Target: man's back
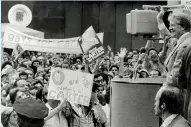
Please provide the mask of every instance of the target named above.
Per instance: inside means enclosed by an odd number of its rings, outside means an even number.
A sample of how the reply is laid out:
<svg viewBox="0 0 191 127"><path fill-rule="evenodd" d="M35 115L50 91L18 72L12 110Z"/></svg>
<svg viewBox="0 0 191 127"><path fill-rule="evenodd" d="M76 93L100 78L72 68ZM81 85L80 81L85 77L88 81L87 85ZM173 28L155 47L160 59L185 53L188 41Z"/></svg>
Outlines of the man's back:
<svg viewBox="0 0 191 127"><path fill-rule="evenodd" d="M183 55L182 62L182 66L180 68L178 80L178 84L181 88L185 89L185 100L184 104L185 102L184 111L184 116L190 123L191 121L191 42L187 47L187 48L184 53Z"/></svg>

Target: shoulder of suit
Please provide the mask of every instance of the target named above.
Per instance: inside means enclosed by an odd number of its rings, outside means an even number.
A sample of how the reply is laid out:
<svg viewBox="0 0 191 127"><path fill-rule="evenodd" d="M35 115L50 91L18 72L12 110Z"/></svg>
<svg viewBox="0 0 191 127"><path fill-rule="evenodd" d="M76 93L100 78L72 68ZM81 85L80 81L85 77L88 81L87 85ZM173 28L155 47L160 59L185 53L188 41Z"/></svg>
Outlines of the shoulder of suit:
<svg viewBox="0 0 191 127"><path fill-rule="evenodd" d="M191 38L190 38L186 40L178 46L181 48L185 48L189 47L190 49L191 45Z"/></svg>
<svg viewBox="0 0 191 127"><path fill-rule="evenodd" d="M191 42L189 45L185 46L185 53L183 54L191 54Z"/></svg>
<svg viewBox="0 0 191 127"><path fill-rule="evenodd" d="M191 127L191 126L190 122L185 119L185 118L180 115L178 116L176 116L178 117L174 119L174 124L172 125L175 125L171 127Z"/></svg>

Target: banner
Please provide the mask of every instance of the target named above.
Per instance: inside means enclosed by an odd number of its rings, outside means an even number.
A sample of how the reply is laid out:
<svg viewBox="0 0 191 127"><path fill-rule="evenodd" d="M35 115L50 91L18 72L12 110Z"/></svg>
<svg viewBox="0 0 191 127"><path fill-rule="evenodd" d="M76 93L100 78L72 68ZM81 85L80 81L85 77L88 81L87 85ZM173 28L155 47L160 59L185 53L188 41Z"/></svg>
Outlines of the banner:
<svg viewBox="0 0 191 127"><path fill-rule="evenodd" d="M81 37L77 37L65 39L47 39L37 38L23 33L9 27L6 27L3 39L3 45L1 45L5 48L9 48L14 49L17 43L20 43L25 50L34 51L47 52L64 53L73 53L78 54L82 53L82 52L78 43L78 39ZM103 40L103 33L98 33L97 36L101 39L99 40Z"/></svg>
<svg viewBox="0 0 191 127"><path fill-rule="evenodd" d="M87 29L79 40L79 43L83 53L88 55L88 58L86 60L87 63L89 64L96 60L97 59L102 56L106 53L106 51L103 45L100 41L100 40L97 36L92 26Z"/></svg>
<svg viewBox="0 0 191 127"><path fill-rule="evenodd" d="M86 73L84 73L76 71L69 70L57 68L52 68L51 73L48 91L48 95L47 97L48 99L59 100L67 99L69 102L83 105L88 106L90 101L91 95L92 90L93 80L94 75Z"/></svg>
<svg viewBox="0 0 191 127"><path fill-rule="evenodd" d="M25 51L19 43L17 43L15 48L13 50L12 55L14 59L14 62L23 52L24 54L24 50Z"/></svg>

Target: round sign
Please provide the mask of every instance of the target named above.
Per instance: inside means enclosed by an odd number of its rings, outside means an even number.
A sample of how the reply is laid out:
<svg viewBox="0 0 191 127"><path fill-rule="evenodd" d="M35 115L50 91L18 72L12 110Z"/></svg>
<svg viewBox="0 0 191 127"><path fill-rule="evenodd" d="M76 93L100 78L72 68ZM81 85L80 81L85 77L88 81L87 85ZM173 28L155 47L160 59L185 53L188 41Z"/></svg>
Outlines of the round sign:
<svg viewBox="0 0 191 127"><path fill-rule="evenodd" d="M9 10L8 15L8 19L11 24L15 24L17 25L26 27L27 26L31 23L32 19L32 13L30 9L25 5L21 4L16 4L18 5L15 5Z"/></svg>
<svg viewBox="0 0 191 127"><path fill-rule="evenodd" d="M65 78L65 76L63 72L59 70L57 70L53 72L52 77L53 82L57 85L61 85L63 82Z"/></svg>

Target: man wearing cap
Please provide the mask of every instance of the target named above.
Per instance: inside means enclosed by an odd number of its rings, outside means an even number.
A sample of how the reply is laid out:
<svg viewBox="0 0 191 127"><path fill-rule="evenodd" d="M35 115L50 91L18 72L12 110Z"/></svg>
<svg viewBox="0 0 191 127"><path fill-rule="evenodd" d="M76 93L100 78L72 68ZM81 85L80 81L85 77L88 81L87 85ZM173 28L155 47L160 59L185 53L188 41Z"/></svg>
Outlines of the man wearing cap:
<svg viewBox="0 0 191 127"><path fill-rule="evenodd" d="M44 125L44 119L47 115L48 117L48 109L45 104L39 101L35 100L31 98L24 98L26 99L22 99L15 102L13 106L14 111L17 113L18 118L17 123L18 121L18 127L43 127Z"/></svg>
<svg viewBox="0 0 191 127"><path fill-rule="evenodd" d="M147 70L146 69L142 69L139 71L140 75L139 78L145 78L149 77L149 74Z"/></svg>

